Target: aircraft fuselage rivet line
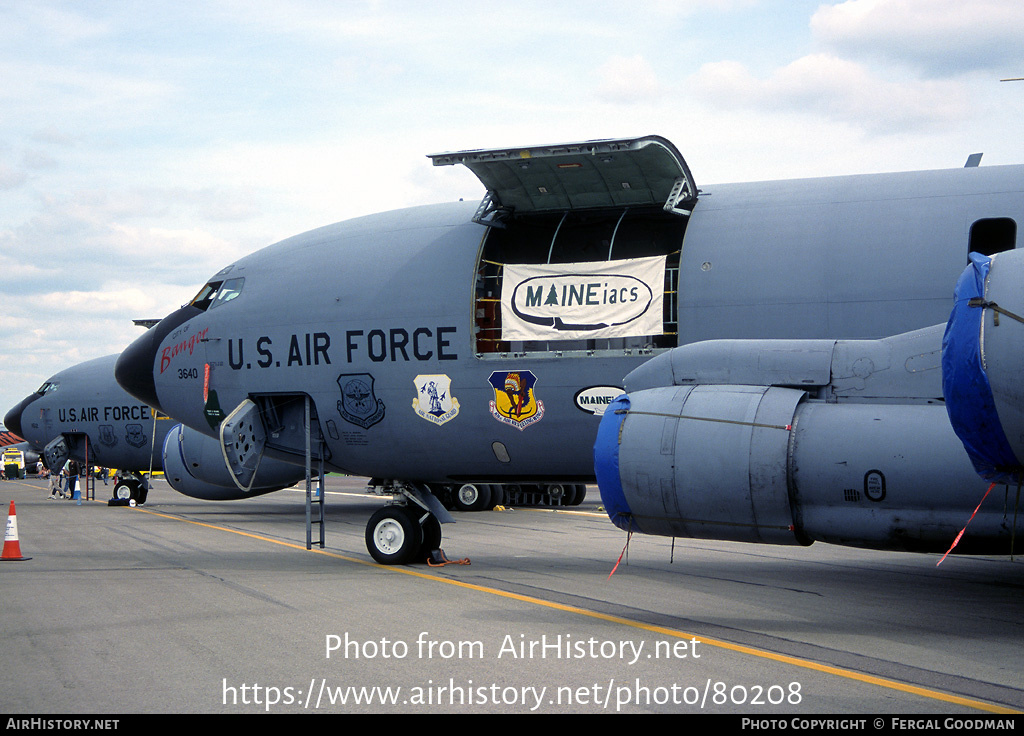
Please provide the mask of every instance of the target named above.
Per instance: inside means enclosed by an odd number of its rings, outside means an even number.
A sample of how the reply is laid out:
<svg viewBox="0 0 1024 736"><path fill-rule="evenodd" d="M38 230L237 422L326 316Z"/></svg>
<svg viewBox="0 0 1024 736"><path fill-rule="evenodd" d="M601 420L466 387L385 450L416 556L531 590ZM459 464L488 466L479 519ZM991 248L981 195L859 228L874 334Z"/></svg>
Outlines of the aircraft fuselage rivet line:
<svg viewBox="0 0 1024 736"><path fill-rule="evenodd" d="M400 567L384 565L326 550L314 549L315 553L357 564L455 586L504 598L646 631L665 636L687 640L694 639L705 645L797 667L948 703L995 713L1019 713L1020 711L997 705L829 665L720 640L711 639L675 629L645 623L613 615L510 592ZM189 519L148 509L136 508L135 510L158 517L231 533L307 552L304 545L270 538L265 536Z"/></svg>

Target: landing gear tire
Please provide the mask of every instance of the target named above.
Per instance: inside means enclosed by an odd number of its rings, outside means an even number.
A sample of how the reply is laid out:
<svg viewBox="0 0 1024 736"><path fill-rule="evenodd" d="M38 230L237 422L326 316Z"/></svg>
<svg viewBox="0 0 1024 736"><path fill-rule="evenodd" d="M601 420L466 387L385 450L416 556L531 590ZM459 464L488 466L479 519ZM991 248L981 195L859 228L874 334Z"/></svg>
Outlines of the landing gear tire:
<svg viewBox="0 0 1024 736"><path fill-rule="evenodd" d="M567 501L567 505L576 506L580 505L586 497L587 492L586 485L582 484L579 484L572 486L573 492L572 497Z"/></svg>
<svg viewBox="0 0 1024 736"><path fill-rule="evenodd" d="M455 508L461 511L480 511L492 507L491 500L492 495L491 490L487 485L479 484L465 484L458 488L453 497L453 501Z"/></svg>
<svg viewBox="0 0 1024 736"><path fill-rule="evenodd" d="M433 514L428 514L422 525L422 531L423 539L417 557L422 561L429 561L434 551L440 549L442 538L442 531L440 523Z"/></svg>
<svg viewBox="0 0 1024 736"><path fill-rule="evenodd" d="M567 501L568 495L566 486L559 484L553 484L546 487L546 491L549 499L549 503L553 506L568 505Z"/></svg>
<svg viewBox="0 0 1024 736"><path fill-rule="evenodd" d="M404 564L412 560L420 549L425 536L414 517L406 508L399 506L386 506L373 514L368 522L365 535L366 546L372 557L380 564Z"/></svg>
<svg viewBox="0 0 1024 736"><path fill-rule="evenodd" d="M125 480L117 482L113 491L113 497L121 501L126 502L133 499L137 500L139 492L139 487L136 481Z"/></svg>
<svg viewBox="0 0 1024 736"><path fill-rule="evenodd" d="M492 508L499 505L508 505L508 494L505 487L500 484L492 484L490 487L492 494L489 507Z"/></svg>

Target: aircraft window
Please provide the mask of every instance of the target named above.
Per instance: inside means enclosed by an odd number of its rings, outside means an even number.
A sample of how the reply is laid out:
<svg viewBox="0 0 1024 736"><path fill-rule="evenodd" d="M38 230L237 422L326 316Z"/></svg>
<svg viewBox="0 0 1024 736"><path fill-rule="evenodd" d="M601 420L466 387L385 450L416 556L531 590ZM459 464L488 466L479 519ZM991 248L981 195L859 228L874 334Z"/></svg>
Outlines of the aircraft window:
<svg viewBox="0 0 1024 736"><path fill-rule="evenodd" d="M481 253L474 304L476 353L480 358L505 354L582 352L588 355L632 354L636 351L646 352L677 346L677 293L679 254L688 218L666 214L661 208L635 207L548 213L510 214L503 217L502 226L489 228ZM501 301L504 266L512 264L585 263L651 257L666 256L661 331L650 335L563 340L502 340Z"/></svg>
<svg viewBox="0 0 1024 736"><path fill-rule="evenodd" d="M219 281L206 283L199 292L188 304L204 311L210 306L210 305L219 288L223 282Z"/></svg>
<svg viewBox="0 0 1024 736"><path fill-rule="evenodd" d="M45 394L54 391L59 388L59 383L47 381L38 389L36 393L41 394Z"/></svg>
<svg viewBox="0 0 1024 736"><path fill-rule="evenodd" d="M224 281L210 307L214 308L234 299L240 295L244 282L244 278L235 278Z"/></svg>
<svg viewBox="0 0 1024 736"><path fill-rule="evenodd" d="M987 218L976 221L972 226L970 232L970 244L969 251L990 256L1000 252L1014 249L1016 238L1016 224L1014 220L1009 218Z"/></svg>

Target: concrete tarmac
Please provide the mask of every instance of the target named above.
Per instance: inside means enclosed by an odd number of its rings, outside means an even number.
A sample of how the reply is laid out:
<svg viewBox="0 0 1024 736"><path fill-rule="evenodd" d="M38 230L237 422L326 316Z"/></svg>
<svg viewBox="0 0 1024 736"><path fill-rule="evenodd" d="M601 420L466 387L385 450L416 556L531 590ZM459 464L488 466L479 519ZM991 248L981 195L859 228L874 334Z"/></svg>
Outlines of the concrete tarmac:
<svg viewBox="0 0 1024 736"><path fill-rule="evenodd" d="M822 545L800 548L675 540L634 536L616 569L627 539L599 510L596 489L573 511L526 509L456 514L457 524L443 526L448 559L469 558L470 565L382 567L372 562L364 544L365 521L386 499L364 495L362 478L328 477L326 549L305 550L304 492L288 490L246 501L214 503L185 498L158 481L144 508L106 507L102 483L95 502L46 501L45 481L0 482L0 502L15 501L23 562L0 562L0 712L14 714L245 713L257 712L492 713L583 713L610 712L743 713L767 719L795 714L951 714L971 719L1024 710L1020 657L1024 640L1024 580L1019 559L950 557L936 568L937 556L866 551Z"/></svg>

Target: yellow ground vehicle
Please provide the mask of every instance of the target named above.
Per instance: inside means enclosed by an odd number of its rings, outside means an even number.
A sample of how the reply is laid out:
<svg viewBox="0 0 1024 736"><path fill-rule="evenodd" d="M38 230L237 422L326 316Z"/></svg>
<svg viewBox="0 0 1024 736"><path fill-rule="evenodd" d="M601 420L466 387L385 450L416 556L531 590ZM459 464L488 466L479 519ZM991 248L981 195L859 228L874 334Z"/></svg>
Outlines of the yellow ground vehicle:
<svg viewBox="0 0 1024 736"><path fill-rule="evenodd" d="M5 474L8 479L21 479L25 477L26 473L24 452L14 447L8 447L3 450L2 457L2 463L4 468Z"/></svg>

